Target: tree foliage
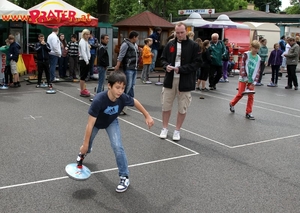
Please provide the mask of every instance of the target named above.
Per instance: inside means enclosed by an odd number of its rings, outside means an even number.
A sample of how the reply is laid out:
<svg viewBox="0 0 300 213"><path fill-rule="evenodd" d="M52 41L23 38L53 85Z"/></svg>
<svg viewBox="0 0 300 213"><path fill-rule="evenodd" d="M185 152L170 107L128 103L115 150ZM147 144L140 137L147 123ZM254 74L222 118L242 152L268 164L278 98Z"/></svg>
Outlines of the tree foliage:
<svg viewBox="0 0 300 213"><path fill-rule="evenodd" d="M279 7L281 6L281 0L254 0L253 2L256 8L261 11L266 11L266 6L268 2L269 4L269 11L272 13L276 13L280 11Z"/></svg>
<svg viewBox="0 0 300 213"><path fill-rule="evenodd" d="M285 9L285 12L288 14L300 14L300 2L297 0L291 0L290 3L292 6L289 7Z"/></svg>

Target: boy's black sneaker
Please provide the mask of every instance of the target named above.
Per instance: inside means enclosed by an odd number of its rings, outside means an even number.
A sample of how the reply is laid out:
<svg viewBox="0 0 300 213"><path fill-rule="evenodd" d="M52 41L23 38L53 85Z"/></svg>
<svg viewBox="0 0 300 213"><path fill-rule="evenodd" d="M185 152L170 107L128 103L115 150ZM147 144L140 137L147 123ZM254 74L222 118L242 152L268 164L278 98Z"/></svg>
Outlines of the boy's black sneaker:
<svg viewBox="0 0 300 213"><path fill-rule="evenodd" d="M253 115L249 113L250 114L246 114L246 118L250 120L255 120L254 116Z"/></svg>
<svg viewBox="0 0 300 213"><path fill-rule="evenodd" d="M230 110L233 114L235 111L234 106L229 103Z"/></svg>

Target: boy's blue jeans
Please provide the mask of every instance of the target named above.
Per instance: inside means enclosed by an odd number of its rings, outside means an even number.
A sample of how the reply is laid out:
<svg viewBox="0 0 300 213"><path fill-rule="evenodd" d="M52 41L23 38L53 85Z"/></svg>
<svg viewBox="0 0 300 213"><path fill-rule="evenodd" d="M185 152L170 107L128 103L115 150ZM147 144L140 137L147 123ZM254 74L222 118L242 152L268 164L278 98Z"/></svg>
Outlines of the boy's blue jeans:
<svg viewBox="0 0 300 213"><path fill-rule="evenodd" d="M129 176L128 164L126 154L123 147L122 142L120 129L118 119L115 119L106 129L106 131L108 135L110 140L111 146L115 155L116 161L118 168L119 172L119 176ZM89 143L88 153L90 153L92 148L93 141L99 130L98 128L94 127L93 128Z"/></svg>
<svg viewBox="0 0 300 213"><path fill-rule="evenodd" d="M158 50L154 49L150 51L155 55L152 57L152 62L150 66L150 71L152 72L155 68L156 61L158 53Z"/></svg>
<svg viewBox="0 0 300 213"><path fill-rule="evenodd" d="M124 93L130 96L130 97L134 97L134 88L136 83L137 71L135 70L125 70L125 73L127 82Z"/></svg>

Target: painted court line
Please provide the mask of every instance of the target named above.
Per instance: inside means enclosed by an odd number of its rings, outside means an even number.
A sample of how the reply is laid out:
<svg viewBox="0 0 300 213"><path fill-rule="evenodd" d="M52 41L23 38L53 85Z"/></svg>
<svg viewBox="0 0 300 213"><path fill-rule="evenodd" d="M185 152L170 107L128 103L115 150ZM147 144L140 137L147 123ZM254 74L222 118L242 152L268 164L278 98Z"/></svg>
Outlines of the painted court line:
<svg viewBox="0 0 300 213"><path fill-rule="evenodd" d="M286 139L298 137L300 137L300 134L295 134L297 135L293 135L282 137L271 139L266 140L262 141L255 142L246 144L238 145L230 147L231 148L238 148L254 145L259 144L266 143L270 142L275 141Z"/></svg>
<svg viewBox="0 0 300 213"><path fill-rule="evenodd" d="M212 139L207 137L194 132L188 130L183 128L180 129L182 130L189 133L199 137L207 140L220 145L224 146L228 148L231 148L231 146L225 144ZM133 111L137 113L142 114L138 111L133 109L127 109ZM161 122L163 121L157 118L153 117L152 117L153 119L158 121ZM176 127L177 126L169 123L170 126ZM157 134L153 133L154 135L158 136ZM178 145L180 144L176 143L174 144ZM175 142L171 141L169 142L173 142L173 143Z"/></svg>
<svg viewBox="0 0 300 213"><path fill-rule="evenodd" d="M281 108L298 112L300 112L300 109L293 108L281 105L269 103L267 102L256 100L254 101L257 103L259 103L267 105L272 106L279 108ZM255 108L259 108L275 112L285 114L291 116L300 117L300 116L287 113L275 110L274 110L267 108L255 105ZM204 95L211 97L219 99L228 101L228 102L232 100L230 99L224 98L212 95L213 94L207 94L207 93ZM220 92L215 92L213 93L218 94L226 96L234 97L235 95L228 94ZM246 105L246 101L241 100L239 103ZM198 94L200 93L194 92L192 92Z"/></svg>
<svg viewBox="0 0 300 213"><path fill-rule="evenodd" d="M4 190L5 189L21 187L25 186L38 184L41 183L51 182L69 178L68 176L63 176L61 177L60 177L48 179L36 181L24 183L11 185L0 187L0 190ZM199 154L197 153L193 153L191 154L174 157L168 158L152 161L130 165L128 166L129 168L153 164L163 162L179 159L187 157L189 157ZM110 168L112 169L108 169L91 172L92 174L103 173L105 172L117 170L119 168Z"/></svg>
<svg viewBox="0 0 300 213"><path fill-rule="evenodd" d="M137 128L138 128L158 137L159 135L156 134L148 130L143 128L128 121L121 118L117 118L131 125L136 127ZM195 154L199 154L195 151L190 149L175 142L168 139L163 139L173 144L189 151Z"/></svg>
<svg viewBox="0 0 300 213"><path fill-rule="evenodd" d="M230 146L228 145L215 140L199 134L188 130L183 128L182 129L182 130L199 137L207 140L216 144L232 149L236 148L240 148L258 144L271 142L290 138L297 137L298 137L298 135L294 135L283 137L261 141L250 143L240 144L242 145ZM158 135L150 131L140 127L132 123L121 118L118 118L121 120L128 123L129 124L148 132L154 135L158 136ZM256 106L258 108L280 113L288 115L295 117L300 117L300 116L290 114L262 107ZM66 93L59 91L57 91L67 96L83 103L90 106L90 104L85 102ZM192 152L196 152L188 148L181 145L170 140L166 139L167 141L183 148ZM212 97L228 101L228 99L211 95L208 96ZM138 111L130 108L127 109L140 114L142 113ZM153 117L151 117L155 120L161 122L163 121L157 118ZM171 124L168 125L175 127L175 125ZM241 102L241 104L247 104L242 102ZM227 95L229 94L225 94L223 95Z"/></svg>
<svg viewBox="0 0 300 213"><path fill-rule="evenodd" d="M158 135L146 129L132 123L122 118L118 117L118 119L127 123L133 126L149 133L158 137ZM83 101L79 99L68 94L58 90L58 92L59 92L71 98L76 100L89 106L92 104ZM167 139L165 140L175 145L187 150L191 152L199 154L197 152L181 145L177 143L176 143L173 141ZM140 114L142 114L139 111L131 109L128 109L134 111ZM153 119L155 119L154 117Z"/></svg>

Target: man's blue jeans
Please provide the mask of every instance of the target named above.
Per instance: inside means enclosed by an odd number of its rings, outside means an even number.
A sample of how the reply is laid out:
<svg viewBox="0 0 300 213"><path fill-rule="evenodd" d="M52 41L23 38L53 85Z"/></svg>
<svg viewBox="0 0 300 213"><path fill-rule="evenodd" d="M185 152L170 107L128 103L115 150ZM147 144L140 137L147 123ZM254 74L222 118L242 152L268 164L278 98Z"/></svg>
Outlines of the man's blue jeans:
<svg viewBox="0 0 300 213"><path fill-rule="evenodd" d="M158 53L158 50L154 49L151 51L154 55L152 58L152 62L150 66L150 71L152 72L155 68L156 61Z"/></svg>
<svg viewBox="0 0 300 213"><path fill-rule="evenodd" d="M126 76L127 83L125 89L125 94L130 95L128 96L134 97L134 88L136 83L137 71L135 70L125 70L124 72Z"/></svg>
<svg viewBox="0 0 300 213"><path fill-rule="evenodd" d="M98 82L97 93L98 93L102 91L104 91L104 85L106 77L106 68L102 66L98 66Z"/></svg>
<svg viewBox="0 0 300 213"><path fill-rule="evenodd" d="M53 81L54 81L55 77L56 66L58 62L58 58L60 57L53 55L49 54L49 58L50 70L50 82Z"/></svg>
<svg viewBox="0 0 300 213"><path fill-rule="evenodd" d="M125 151L122 144L121 134L118 119L115 119L106 129L106 131L108 135L110 140L111 146L115 155L116 161L118 168L119 172L119 176L129 176L128 163ZM93 128L89 143L88 153L90 153L92 148L93 141L99 130L98 128L94 127Z"/></svg>
<svg viewBox="0 0 300 213"><path fill-rule="evenodd" d="M94 72L94 64L96 56L95 54L91 54L90 60L89 63L89 73L90 77L93 76Z"/></svg>

